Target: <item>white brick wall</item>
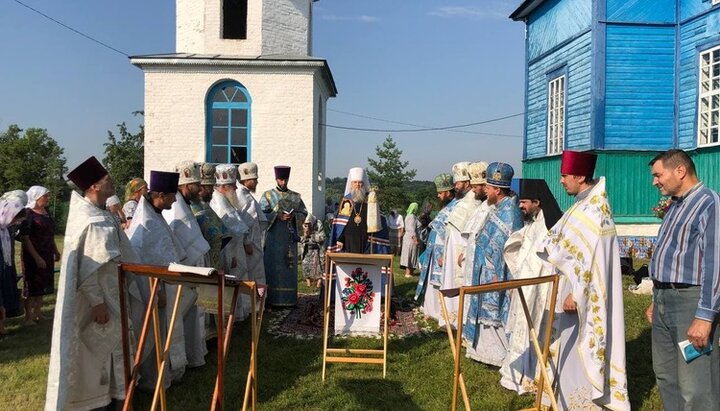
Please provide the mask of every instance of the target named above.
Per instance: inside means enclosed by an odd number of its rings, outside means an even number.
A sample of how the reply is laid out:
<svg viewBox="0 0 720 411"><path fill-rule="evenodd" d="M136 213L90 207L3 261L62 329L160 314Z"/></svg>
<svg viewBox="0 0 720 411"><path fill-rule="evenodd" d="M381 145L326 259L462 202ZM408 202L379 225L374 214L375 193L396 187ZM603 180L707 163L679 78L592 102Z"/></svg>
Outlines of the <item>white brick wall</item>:
<svg viewBox="0 0 720 411"><path fill-rule="evenodd" d="M206 154L206 100L208 91L217 83L226 80L238 81L247 88L252 100L251 135L251 160L259 165L259 193L274 186L273 166L282 164L292 166L289 186L294 190L300 192L307 206L315 214L321 217L324 204L323 182L318 186L318 157L325 153L316 153L319 116L318 102L322 101L324 110L328 94L324 83L316 73L318 69L281 67L261 68L221 67L189 67L184 65L145 67L145 177L149 176L149 170L171 170L177 162L184 160L204 161Z"/></svg>
<svg viewBox="0 0 720 411"><path fill-rule="evenodd" d="M279 54L310 55L310 18L311 0L264 0L263 5L262 38L262 55Z"/></svg>
<svg viewBox="0 0 720 411"><path fill-rule="evenodd" d="M176 0L176 52L198 52L204 48L204 30L205 26L204 13L204 1L194 1Z"/></svg>
<svg viewBox="0 0 720 411"><path fill-rule="evenodd" d="M224 80L236 80L247 88L252 99L250 159L259 165L259 193L274 186L273 165L285 164L292 167L289 187L301 193L307 206L319 217L324 211L325 145L324 131L319 125L320 119L325 117L326 99L333 94L319 68L297 67L246 67L236 66L156 65L145 67L145 176L152 169L170 171L179 160L204 161L206 156L206 97L211 87ZM248 0L247 40L222 40L222 0L176 0L176 52L209 55L246 56L251 57L288 54L306 56L310 53L312 0Z"/></svg>
<svg viewBox="0 0 720 411"><path fill-rule="evenodd" d="M281 54L309 55L310 47L310 20L312 0L248 0L247 39L243 40L222 39L222 0L176 0L176 14L177 18L176 35L176 53L217 54L236 56L250 56L254 57L262 55Z"/></svg>

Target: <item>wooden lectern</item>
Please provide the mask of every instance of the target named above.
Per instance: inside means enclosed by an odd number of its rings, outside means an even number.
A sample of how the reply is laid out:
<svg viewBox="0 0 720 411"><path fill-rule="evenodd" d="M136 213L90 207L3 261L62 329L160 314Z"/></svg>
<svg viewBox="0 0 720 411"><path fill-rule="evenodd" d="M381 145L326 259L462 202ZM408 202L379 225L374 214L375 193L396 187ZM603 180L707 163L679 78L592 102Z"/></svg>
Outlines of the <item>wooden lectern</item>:
<svg viewBox="0 0 720 411"><path fill-rule="evenodd" d="M328 252L326 256L325 272L324 319L323 350L322 381L325 381L327 363L350 363L383 364L383 379L386 375L387 365L387 354L392 283L393 279L392 270L394 256L389 254L376 254L338 253ZM383 349L365 349L335 348L329 347L329 324L331 308L331 297L335 291L333 277L336 264L345 264L345 263L362 265L375 264L385 268L381 270L381 277L385 276L384 296ZM335 304L342 304L337 300Z"/></svg>
<svg viewBox="0 0 720 411"><path fill-rule="evenodd" d="M457 410L458 389L461 390L466 411L471 410L465 384L460 365L464 314L458 315L458 322L456 326L456 336L453 338L449 317L444 298L451 298L459 295L458 310L464 310L465 296L489 292L516 289L518 293L529 328L529 333L531 340L531 344L538 358L540 373L534 410L541 410L542 392L547 392L551 402L552 410L559 410L547 371L547 366L559 281L559 275L552 275L534 278L512 280L485 284L476 286L466 286L454 289L442 290L438 292L442 311L446 324L446 329L454 361L454 371L451 410ZM537 285L552 282L547 324L544 337L544 344L542 349L521 287L526 286Z"/></svg>
<svg viewBox="0 0 720 411"><path fill-rule="evenodd" d="M122 322L122 338L125 374L125 383L126 395L123 406L123 411L129 411L132 407L132 401L135 391L144 347L152 321L158 375L151 408L154 411L159 403L162 411L166 411L165 391L163 381L173 332L184 286L208 285L217 287L217 345L217 375L210 410L223 410L223 387L224 365L227 359L235 316L234 309L229 311L226 325L225 320L223 297L225 287L233 290L231 307L236 307L239 293L250 295L251 304L251 355L245 394L243 405L243 410L247 409L248 401L252 401L252 409L256 410L257 394L257 346L264 307L266 286L257 284L253 281L242 281L227 277L215 270L211 271L209 275L169 271L168 267L162 266L118 263L119 288ZM150 295L143 319L142 327L139 331L137 349L132 366L130 362L130 347L127 300L128 293L126 280L129 275L148 277L150 284ZM159 281L179 284L165 341L161 344L158 304Z"/></svg>

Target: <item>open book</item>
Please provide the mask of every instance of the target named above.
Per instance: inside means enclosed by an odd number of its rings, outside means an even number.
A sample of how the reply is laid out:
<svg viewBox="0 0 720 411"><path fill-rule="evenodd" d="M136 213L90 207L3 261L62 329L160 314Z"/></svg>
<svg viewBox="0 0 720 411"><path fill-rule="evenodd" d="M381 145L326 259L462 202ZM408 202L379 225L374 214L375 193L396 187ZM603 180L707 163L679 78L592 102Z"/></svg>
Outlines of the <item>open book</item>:
<svg viewBox="0 0 720 411"><path fill-rule="evenodd" d="M188 273L192 273L205 276L208 276L213 273L215 269L211 267L203 267L191 266L175 263L170 263L168 267L168 271L175 272Z"/></svg>

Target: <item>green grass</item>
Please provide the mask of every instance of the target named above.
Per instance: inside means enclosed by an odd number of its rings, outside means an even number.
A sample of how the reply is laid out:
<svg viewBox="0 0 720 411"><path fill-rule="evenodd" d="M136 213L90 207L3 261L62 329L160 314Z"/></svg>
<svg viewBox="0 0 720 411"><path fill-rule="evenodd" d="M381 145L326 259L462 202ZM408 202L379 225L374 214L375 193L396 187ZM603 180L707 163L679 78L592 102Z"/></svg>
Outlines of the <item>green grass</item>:
<svg viewBox="0 0 720 411"><path fill-rule="evenodd" d="M263 331L260 341L258 368L259 408L265 410L448 410L452 385L452 357L445 333L440 331L389 341L388 377L383 380L381 365L328 364L327 382L321 382L322 356L322 342L321 338L302 340L286 337L275 337ZM3 409L36 410L43 408L51 334L51 320L46 320L32 327L21 326L22 319L8 320L9 336L0 341L0 403ZM650 328L643 315L651 298L625 292L625 311L628 381L632 408L639 410L661 410L662 406L652 371L650 348ZM497 368L486 366L463 358L463 368L473 409L480 410L507 410L531 407L533 396L519 396L501 387ZM169 409L195 410L208 408L214 383L216 348L214 341L209 346L206 366L188 370L181 384L172 386L167 393ZM249 357L249 324L245 322L237 325L232 338L232 350L226 366L225 387L226 406L230 409L241 408ZM407 298L413 295L417 278L405 279L396 264L395 277L397 293ZM335 340L332 344L360 348L377 348L380 340L358 338L346 340ZM151 400L148 394L138 393L135 399L135 409L147 409ZM54 300L47 298L44 314L51 319ZM299 292L313 293L300 278ZM625 278L626 287L633 280Z"/></svg>

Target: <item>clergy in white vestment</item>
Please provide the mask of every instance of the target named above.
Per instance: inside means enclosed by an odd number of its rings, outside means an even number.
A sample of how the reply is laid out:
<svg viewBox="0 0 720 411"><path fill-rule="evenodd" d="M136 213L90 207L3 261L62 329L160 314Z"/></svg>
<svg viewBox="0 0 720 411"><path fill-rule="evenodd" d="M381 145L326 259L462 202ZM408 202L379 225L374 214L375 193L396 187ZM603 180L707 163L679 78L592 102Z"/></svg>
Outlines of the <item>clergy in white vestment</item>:
<svg viewBox="0 0 720 411"><path fill-rule="evenodd" d="M537 255L535 251L547 232L561 217L562 213L545 180L539 179L520 179L519 184L519 206L523 216L525 226L511 234L504 247L504 258L513 279L527 279L550 275L554 273L552 266L542 261ZM512 290L510 307L505 330L508 335L508 351L500 370L502 386L522 394L535 391L536 366L538 358L531 345L531 339L528 325L521 301L516 290ZM551 290L550 283L522 287L534 328L539 336L546 325L543 321Z"/></svg>
<svg viewBox="0 0 720 411"><path fill-rule="evenodd" d="M465 285L462 266L458 264L458 258L464 251L466 242L462 235L462 231L468 219L482 202L477 199L472 189L469 171L470 162L460 162L453 165L452 170L454 188L457 204L448 217L445 230L444 258L445 262L442 267L442 273L439 285L439 290L452 289ZM458 315L458 297L444 298L450 322L452 328L456 327ZM446 323L442 315L438 321L440 327L444 327ZM437 299L438 295L432 297Z"/></svg>
<svg viewBox="0 0 720 411"><path fill-rule="evenodd" d="M480 285L506 281L512 279L503 258L503 247L511 233L522 227L522 216L517 204L516 195L511 191L510 186L514 171L510 165L496 162L488 165L486 189L487 202L497 207L490 213L477 239L476 243L471 285ZM507 291L494 291L471 295L463 332L467 345L466 355L474 360L495 366L501 366L507 351L507 337L504 330L510 303Z"/></svg>
<svg viewBox="0 0 720 411"><path fill-rule="evenodd" d="M561 162L561 182L567 193L575 197L575 202L549 231L538 248L538 255L553 265L562 276L558 300L561 311L557 316L554 326L557 338L550 351L556 369L555 382L557 388L558 404L561 409L599 409L630 410L627 387L622 284L619 249L615 226L607 195L604 177L593 179L597 154L565 150Z"/></svg>
<svg viewBox="0 0 720 411"><path fill-rule="evenodd" d="M487 182L487 163L483 161L471 163L468 167L468 172L470 176L471 189L475 198L480 204L475 208L467 219L461 233L465 246L464 250L458 257L458 266L462 267L462 275L465 280L464 285L470 285L474 260L475 245L478 234L483 227L491 210L496 207L486 201L485 187Z"/></svg>
<svg viewBox="0 0 720 411"><path fill-rule="evenodd" d="M495 209L495 205L491 205L486 201L487 197L485 193L485 189L487 181L487 163L483 161L470 163L468 167L468 172L470 176L470 183L472 194L479 204L472 212L465 222L464 226L460 234L464 246L458 256L456 263L460 268L464 286L472 285L472 273L474 261L476 240L486 221L489 214ZM462 318L465 318L470 304L470 299L466 299Z"/></svg>
<svg viewBox="0 0 720 411"><path fill-rule="evenodd" d="M200 164L186 159L175 166L175 172L179 173L178 188L175 201L169 210L163 210L162 214L186 255L181 264L192 266L209 266L208 254L210 250L210 245L205 239L195 216L191 208L191 202L199 202L200 182ZM188 367L197 367L205 364L205 357L208 353L205 338L205 313L203 309L195 304L197 300L197 291L196 287L185 286L183 298L194 303L189 307L188 312L183 318L184 333Z"/></svg>
<svg viewBox="0 0 720 411"><path fill-rule="evenodd" d="M119 288L116 265L121 261L134 262L133 250L127 238L117 222L105 208L106 199L115 194L113 183L108 173L95 157L91 157L69 173L68 177L82 193L72 192L65 236L53 326L45 410L87 410L105 407L113 401L125 399L123 355L121 341L121 322ZM130 298L138 295L131 290Z"/></svg>
<svg viewBox="0 0 720 411"><path fill-rule="evenodd" d="M249 232L248 237L250 244L245 245L247 263L249 278L260 284L266 284L263 253L265 232L268 225L268 221L259 204L252 194L255 193L258 181L258 168L256 164L251 162L238 165L238 183L237 188L238 206L238 210L243 220L249 228Z"/></svg>
<svg viewBox="0 0 720 411"><path fill-rule="evenodd" d="M182 263L186 258L185 251L161 214L163 210L169 210L176 199L178 173L157 171L152 170L150 174L149 191L140 199L127 233L141 263L166 266L172 263ZM164 384L167 388L171 382L177 382L182 378L188 363L185 343L184 324L196 297L184 287L179 314L174 327L169 356L169 375L165 373ZM141 364L139 386L144 390L154 390L157 379L157 371L154 352L154 338L151 330L143 353L143 360ZM178 285L160 282L159 291L161 326L161 340L165 339L178 289ZM151 290L149 277L139 277L135 279L142 296L144 304L148 304ZM139 323L140 319L135 317L134 322Z"/></svg>
<svg viewBox="0 0 720 411"><path fill-rule="evenodd" d="M446 261L444 257L445 251L447 221L453 209L457 206L458 202L455 198L452 178L450 174L444 173L435 177L434 182L436 187L437 197L442 207L438 213L429 225L430 230L425 251L419 256L420 276L415 295L416 300L422 299L422 310L425 316L435 319L439 321L442 315L438 296L443 272L443 267Z"/></svg>
<svg viewBox="0 0 720 411"><path fill-rule="evenodd" d="M237 168L231 164L221 164L216 166L215 176L216 180L216 187L210 202L210 206L220 218L231 237L230 241L222 248L220 255L223 269L225 273L241 280L249 280L245 246L251 246L250 229L243 219L238 210L238 198L236 192L236 184ZM250 314L250 301L248 296L242 294L238 299L238 305L236 309L236 318L239 322Z"/></svg>

